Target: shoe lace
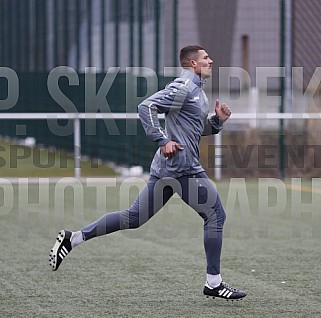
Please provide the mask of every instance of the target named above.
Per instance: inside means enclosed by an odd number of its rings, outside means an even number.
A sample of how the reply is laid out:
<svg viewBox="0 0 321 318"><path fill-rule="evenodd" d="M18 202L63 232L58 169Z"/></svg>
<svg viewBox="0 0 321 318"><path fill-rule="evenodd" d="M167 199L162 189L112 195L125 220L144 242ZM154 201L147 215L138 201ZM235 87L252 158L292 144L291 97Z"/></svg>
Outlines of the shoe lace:
<svg viewBox="0 0 321 318"><path fill-rule="evenodd" d="M227 283L223 282L220 284L225 287L223 288L225 288L231 291L232 292L238 292L238 289L233 288L228 285Z"/></svg>

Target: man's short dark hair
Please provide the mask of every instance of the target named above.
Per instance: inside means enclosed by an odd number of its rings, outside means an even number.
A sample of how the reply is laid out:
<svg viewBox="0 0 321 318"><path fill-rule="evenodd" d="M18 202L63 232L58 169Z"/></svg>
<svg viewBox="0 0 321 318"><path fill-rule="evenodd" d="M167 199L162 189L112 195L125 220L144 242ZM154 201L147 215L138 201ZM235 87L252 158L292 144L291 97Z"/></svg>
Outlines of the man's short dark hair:
<svg viewBox="0 0 321 318"><path fill-rule="evenodd" d="M182 67L188 67L189 65L189 61L194 58L195 58L195 54L200 50L204 50L204 48L198 45L189 45L184 47L183 47L180 52L180 63Z"/></svg>

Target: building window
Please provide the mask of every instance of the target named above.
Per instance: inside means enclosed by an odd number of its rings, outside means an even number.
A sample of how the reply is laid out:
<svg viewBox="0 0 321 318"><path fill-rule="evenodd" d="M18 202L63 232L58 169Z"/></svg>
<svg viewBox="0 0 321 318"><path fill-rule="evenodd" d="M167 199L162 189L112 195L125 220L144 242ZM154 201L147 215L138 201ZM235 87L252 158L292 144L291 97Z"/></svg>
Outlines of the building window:
<svg viewBox="0 0 321 318"><path fill-rule="evenodd" d="M249 36L247 35L243 35L241 39L242 45L242 68L248 72L249 72Z"/></svg>
<svg viewBox="0 0 321 318"><path fill-rule="evenodd" d="M109 9L110 14L109 16L111 21L114 22L116 19L120 22L129 22L133 13L129 9L130 5L128 0L112 0L110 3L110 11ZM154 1L146 0L129 0L134 2L135 7L138 8L138 11L142 12L142 16L144 21L149 21L154 19L154 15L155 5ZM138 20L138 16L134 15L132 18L136 21Z"/></svg>

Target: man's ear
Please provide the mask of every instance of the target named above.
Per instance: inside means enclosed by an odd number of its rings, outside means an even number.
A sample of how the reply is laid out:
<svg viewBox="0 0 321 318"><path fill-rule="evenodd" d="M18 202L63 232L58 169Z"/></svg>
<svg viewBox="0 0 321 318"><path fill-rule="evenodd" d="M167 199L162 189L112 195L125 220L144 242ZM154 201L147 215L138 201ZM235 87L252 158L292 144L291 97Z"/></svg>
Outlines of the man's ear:
<svg viewBox="0 0 321 318"><path fill-rule="evenodd" d="M196 67L197 66L197 62L194 60L190 60L189 63L190 67Z"/></svg>

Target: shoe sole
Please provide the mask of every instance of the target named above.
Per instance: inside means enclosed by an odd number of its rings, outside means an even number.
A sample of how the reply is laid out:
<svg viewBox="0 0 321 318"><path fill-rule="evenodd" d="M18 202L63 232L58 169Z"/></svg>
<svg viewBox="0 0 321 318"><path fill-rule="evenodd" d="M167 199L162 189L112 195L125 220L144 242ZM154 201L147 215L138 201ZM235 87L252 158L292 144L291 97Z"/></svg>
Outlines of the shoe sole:
<svg viewBox="0 0 321 318"><path fill-rule="evenodd" d="M206 298L211 298L216 299L214 298L224 299L224 300L233 302L234 301L242 301L245 296L237 299L228 299L223 297L219 297L206 295L205 294Z"/></svg>
<svg viewBox="0 0 321 318"><path fill-rule="evenodd" d="M63 230L59 232L59 233L55 243L49 254L49 263L53 271L55 271L57 270L59 266L57 266L58 255L58 251L65 238L66 234L64 230Z"/></svg>

